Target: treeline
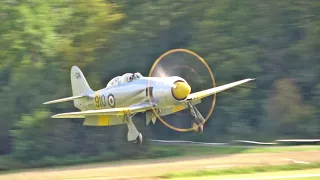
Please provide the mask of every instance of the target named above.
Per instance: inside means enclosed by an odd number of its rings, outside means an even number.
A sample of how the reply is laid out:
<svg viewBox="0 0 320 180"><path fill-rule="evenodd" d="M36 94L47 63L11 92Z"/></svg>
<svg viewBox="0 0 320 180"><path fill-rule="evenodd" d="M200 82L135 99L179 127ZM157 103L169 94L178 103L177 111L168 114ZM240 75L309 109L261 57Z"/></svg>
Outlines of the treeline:
<svg viewBox="0 0 320 180"><path fill-rule="evenodd" d="M122 158L138 155L147 156L151 154L147 138L200 140L218 142L234 139L266 140L280 138L314 138L320 136L320 20L320 3L316 0L296 1L292 0L280 1L229 0L171 1L167 0L155 1L140 0L136 1L71 0L67 1L50 0L44 1L17 0L17 1L0 1L0 105L0 154L9 155L20 161L28 162L36 159L63 158L73 155L80 157L95 156L99 157L109 153ZM194 51L205 59L213 71L218 85L250 77L258 79L249 84L218 94L215 110L205 126L203 134L189 133L177 133L165 127L159 122L146 128L143 115L137 117L136 124L145 137L144 146L136 147L126 141L127 126L110 127L86 127L81 125L83 120L51 119L52 114L77 110L69 103L45 106L41 103L50 100L71 96L70 69L75 64L82 69L91 87L95 90L105 87L109 80L115 76L128 72L141 72L146 77L153 62L166 51L175 48L185 48ZM208 108L212 101L206 101L201 107ZM185 116L172 116L172 121L181 119Z"/></svg>

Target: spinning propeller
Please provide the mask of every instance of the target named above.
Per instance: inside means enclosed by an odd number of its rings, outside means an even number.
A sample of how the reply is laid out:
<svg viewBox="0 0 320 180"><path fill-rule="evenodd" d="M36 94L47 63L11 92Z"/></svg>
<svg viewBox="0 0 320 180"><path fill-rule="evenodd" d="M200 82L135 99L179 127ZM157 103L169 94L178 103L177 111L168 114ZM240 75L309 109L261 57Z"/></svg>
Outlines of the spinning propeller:
<svg viewBox="0 0 320 180"><path fill-rule="evenodd" d="M181 81L175 82L172 88L172 95L178 100L182 100L186 98L189 94L202 90L214 87L216 87L215 79L211 70L207 63L197 54L189 50L185 49L173 49L162 54L154 63L149 72L149 77L162 77L179 76L187 81L187 83ZM191 105L191 102L186 102L189 107L185 110L189 111L188 114L192 114L196 119L200 116L202 120L195 123L191 127L185 128L177 127L171 124L170 124L161 117L158 111L153 107L152 109L157 118L167 127L176 131L183 132L193 131L200 128L202 133L203 126L212 114L215 105L216 99L216 94L214 94L212 103L210 109L205 118L202 116L195 106ZM207 81L209 75L202 75L206 72L209 73L211 81ZM148 95L151 104L150 91L149 90ZM204 85L210 85L212 81L212 86L204 87ZM175 115L178 113L174 113Z"/></svg>

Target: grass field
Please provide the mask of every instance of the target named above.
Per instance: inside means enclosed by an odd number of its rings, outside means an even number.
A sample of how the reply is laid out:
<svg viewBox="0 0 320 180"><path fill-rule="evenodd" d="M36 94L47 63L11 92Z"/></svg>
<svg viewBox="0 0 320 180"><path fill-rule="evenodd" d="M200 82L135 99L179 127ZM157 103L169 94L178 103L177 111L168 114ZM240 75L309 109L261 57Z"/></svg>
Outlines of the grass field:
<svg viewBox="0 0 320 180"><path fill-rule="evenodd" d="M253 179L257 180L261 179L266 180L266 179L271 180L275 179L288 180L315 180L319 180L320 178L320 168L315 168L317 169L298 170L290 171L267 172L262 172L246 174L223 175L217 175L193 177L188 177L172 178L172 180L213 180L211 179L218 180L244 180Z"/></svg>
<svg viewBox="0 0 320 180"><path fill-rule="evenodd" d="M0 179L9 179L13 180L28 179L46 179L50 180L57 179L81 180L102 179L128 179L143 179L184 178L204 178L213 176L228 176L231 174L239 174L249 173L252 175L258 172L268 171L262 168L266 166L269 171L276 171L287 170L287 172L300 169L299 163L302 163L304 169L312 168L318 170L320 169L319 165L320 159L320 146L261 147L211 147L189 146L176 146L159 145L151 147L155 153L161 153L154 159L141 159L94 163L68 166L68 167L59 166L48 168L29 169L18 172L2 172L5 174L0 174ZM181 172L183 175L171 175L175 172ZM273 167L273 165L286 165L282 167ZM202 175L192 175L192 173L200 174ZM298 164L294 165L285 166L288 164ZM261 167L251 167L253 166L263 166Z"/></svg>
<svg viewBox="0 0 320 180"><path fill-rule="evenodd" d="M77 156L73 157L66 157L62 159L50 158L42 159L33 161L32 164L26 164L13 159L9 156L0 156L0 174L4 172L13 171L20 169L24 169L44 167L59 167L81 165L86 165L91 164L93 165L106 164L106 163L111 164L124 162L141 161L139 160L147 161L157 159L168 159L186 157L194 157L208 155L220 155L243 154L254 153L289 152L316 151L320 151L320 146L312 145L314 146L298 146L276 147L259 147L237 146L190 146L182 145L184 146L172 145L153 145L151 148L151 155L148 157L135 157L132 159L116 160L115 154L106 153L106 156L92 157L86 157L81 159Z"/></svg>
<svg viewBox="0 0 320 180"><path fill-rule="evenodd" d="M294 171L299 171L309 169L316 169L318 172L320 177L320 161L319 163L305 164L289 164L285 165L263 166L256 166L240 168L235 168L219 170L206 170L190 172L174 173L166 174L158 177L165 179L187 178L198 178L204 176L211 176L209 177L226 175L239 174L245 174L251 176L252 176L257 173L266 172L272 173L275 172L281 171L287 174L292 174L289 172Z"/></svg>
<svg viewBox="0 0 320 180"><path fill-rule="evenodd" d="M152 147L153 151L174 156L187 156L208 155L224 155L228 154L245 153L262 153L281 152L312 151L320 151L320 146L313 145L307 146L295 146L269 147L262 147L234 146L180 146L176 145L172 146L166 145L155 145Z"/></svg>

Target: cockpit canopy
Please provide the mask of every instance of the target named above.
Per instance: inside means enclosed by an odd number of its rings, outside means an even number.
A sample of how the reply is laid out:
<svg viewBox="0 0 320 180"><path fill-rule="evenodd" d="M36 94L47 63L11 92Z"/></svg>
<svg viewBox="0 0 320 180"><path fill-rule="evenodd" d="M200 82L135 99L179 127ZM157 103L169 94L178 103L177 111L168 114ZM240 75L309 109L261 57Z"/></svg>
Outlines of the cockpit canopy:
<svg viewBox="0 0 320 180"><path fill-rule="evenodd" d="M115 86L121 84L130 82L140 78L144 76L140 75L142 74L138 72L134 73L126 73L121 76L117 76L110 80L106 87L108 88L109 87Z"/></svg>

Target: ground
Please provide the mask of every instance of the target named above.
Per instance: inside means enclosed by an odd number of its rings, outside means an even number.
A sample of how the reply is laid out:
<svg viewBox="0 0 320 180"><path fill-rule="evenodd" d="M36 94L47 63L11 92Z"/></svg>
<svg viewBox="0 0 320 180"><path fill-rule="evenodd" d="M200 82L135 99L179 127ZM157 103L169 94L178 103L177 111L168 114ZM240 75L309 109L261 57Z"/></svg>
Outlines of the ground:
<svg viewBox="0 0 320 180"><path fill-rule="evenodd" d="M275 179L287 180L291 179L292 180L319 180L320 178L320 168L316 169L302 170L290 171L270 172L247 174L227 175L213 176L193 177L185 178L187 177L179 178L175 178L172 180L210 180L214 179L215 180L254 180L277 180Z"/></svg>
<svg viewBox="0 0 320 180"><path fill-rule="evenodd" d="M111 163L104 163L96 165L85 165L59 168L41 169L37 169L21 172L4 174L0 175L0 179L21 180L29 179L36 180L58 180L62 179L75 180L91 180L114 179L161 179L151 176L160 175L166 173L188 171L203 170L225 168L229 168L258 165L275 165L293 163L299 163L306 164L316 162L320 162L320 151L316 150L314 151L290 152L258 153L239 154L221 155L209 155L193 157L168 158L153 160L139 160ZM204 176L200 178L206 179Z"/></svg>

